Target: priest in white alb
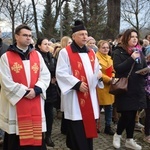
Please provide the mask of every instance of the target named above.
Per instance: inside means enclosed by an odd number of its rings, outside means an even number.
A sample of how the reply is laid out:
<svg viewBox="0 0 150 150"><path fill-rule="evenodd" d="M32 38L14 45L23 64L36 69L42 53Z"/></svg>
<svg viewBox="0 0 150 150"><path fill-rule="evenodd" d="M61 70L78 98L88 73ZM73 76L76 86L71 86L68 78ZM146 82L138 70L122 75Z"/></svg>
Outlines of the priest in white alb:
<svg viewBox="0 0 150 150"><path fill-rule="evenodd" d="M46 150L46 146L44 140L43 135L46 130L46 123L44 111L44 99L46 99L46 90L49 85L50 80L51 76L48 70L40 53L33 49L31 45L30 46L32 36L30 27L26 25L19 25L15 31L15 35L16 43L12 45L8 48L7 52L2 55L0 61L0 82L1 86L0 101L0 128L5 132L4 137L3 150Z"/></svg>
<svg viewBox="0 0 150 150"><path fill-rule="evenodd" d="M99 117L99 107L96 92L96 86L103 88L103 83L101 80L102 75L98 61L95 55L94 50L89 49L85 46L88 34L86 29L81 21L75 21L75 25L72 29L73 33L72 35L73 43L60 51L58 58L56 70L56 76L58 84L61 90L61 109L64 113L64 118L68 120L66 141L67 147L73 150L93 150L93 138L97 137L96 121Z"/></svg>

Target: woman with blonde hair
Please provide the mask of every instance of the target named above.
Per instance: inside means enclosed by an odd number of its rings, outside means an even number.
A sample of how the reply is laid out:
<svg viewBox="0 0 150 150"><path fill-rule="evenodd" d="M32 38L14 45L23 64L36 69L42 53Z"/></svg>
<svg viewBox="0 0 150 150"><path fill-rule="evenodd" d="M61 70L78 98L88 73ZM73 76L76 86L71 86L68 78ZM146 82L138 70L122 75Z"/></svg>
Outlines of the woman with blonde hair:
<svg viewBox="0 0 150 150"><path fill-rule="evenodd" d="M72 39L68 36L64 36L64 38L63 36L60 43L62 48L65 48L66 46L71 44L72 43Z"/></svg>
<svg viewBox="0 0 150 150"><path fill-rule="evenodd" d="M112 57L108 55L109 51L109 42L108 42L104 40L100 40L97 45L98 47L98 51L96 52L96 56L98 59L99 63L102 67L102 75L104 86L103 90L97 87L97 94L100 107L100 111L103 107L105 111L105 128L104 133L110 135L114 135L114 133L111 128L112 116L112 105L114 102L114 96L111 94L109 94L110 83L112 79L113 76L114 78L113 67L113 62L111 58Z"/></svg>
<svg viewBox="0 0 150 150"><path fill-rule="evenodd" d="M64 36L64 38L63 36L61 40L59 45L58 43L54 48L53 56L57 58L60 50L66 47L66 46L71 44L72 43L72 39L68 36Z"/></svg>
<svg viewBox="0 0 150 150"><path fill-rule="evenodd" d="M54 48L54 52L53 55L57 60L60 50L64 48L72 43L72 39L68 36L64 36L64 38L63 36L60 42L60 45L58 45ZM64 113L62 113L62 117L61 120L62 118L61 123L61 129L60 129L62 134L66 135L67 131L67 121L68 120L64 119ZM56 103L57 107L56 105L57 109L56 107L57 110L58 108L57 113L59 117L60 107L60 101L58 101L57 105Z"/></svg>

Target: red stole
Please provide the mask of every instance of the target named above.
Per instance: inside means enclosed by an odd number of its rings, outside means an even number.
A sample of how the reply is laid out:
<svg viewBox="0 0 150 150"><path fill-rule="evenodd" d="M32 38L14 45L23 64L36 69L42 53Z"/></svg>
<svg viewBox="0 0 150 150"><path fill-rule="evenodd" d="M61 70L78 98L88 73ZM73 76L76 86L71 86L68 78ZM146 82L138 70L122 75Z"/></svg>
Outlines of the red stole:
<svg viewBox="0 0 150 150"><path fill-rule="evenodd" d="M78 91L77 92L78 100L82 116L84 126L87 139L88 138L92 138L97 137L96 122L94 116L94 114L91 100L91 96L89 92L85 93ZM73 53L71 47L69 46L66 47L68 53L71 66L72 70L74 76L80 80L88 84L85 72L83 65L82 61L78 53ZM91 64L93 70L94 72L95 55L93 51L91 50L86 54L88 54Z"/></svg>
<svg viewBox="0 0 150 150"><path fill-rule="evenodd" d="M33 145L38 146L42 145L42 124L40 96L36 96L33 100L32 98L31 100L24 97L16 104L17 117L18 121L19 136L20 140L20 145L22 146L29 145ZM22 84L28 87L27 82L27 80L23 63L18 53L12 52L13 51L8 51L7 54L9 65L13 80L14 80L14 82ZM30 65L31 81L29 86L30 88L34 88L34 86L37 81L39 76L40 64L38 55L36 51L35 50L30 53Z"/></svg>

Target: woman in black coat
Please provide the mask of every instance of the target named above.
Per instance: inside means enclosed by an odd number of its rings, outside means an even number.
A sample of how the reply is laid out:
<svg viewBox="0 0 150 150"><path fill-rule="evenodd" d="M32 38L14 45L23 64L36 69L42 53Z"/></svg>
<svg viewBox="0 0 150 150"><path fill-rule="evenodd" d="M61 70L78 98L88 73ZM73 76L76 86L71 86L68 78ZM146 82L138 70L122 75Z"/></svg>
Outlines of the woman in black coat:
<svg viewBox="0 0 150 150"><path fill-rule="evenodd" d="M113 58L114 68L116 72L116 77L127 77L132 65L134 65L134 66L128 81L128 91L125 93L118 95L115 96L116 106L117 104L117 110L121 115L118 122L117 130L113 137L113 145L116 149L120 147L120 142L121 136L123 131L126 130L126 134L127 138L125 145L127 147L132 149L141 150L142 148L141 146L136 143L133 139L134 128L135 124L135 117L138 110L141 109L146 108L146 98L144 86L145 84L145 76L146 72L139 74L135 73L136 71L146 67L147 66L144 55L142 53L141 48L138 44L139 39L138 38L138 34L136 30L132 29L128 29L123 34L121 46L116 49L113 53Z"/></svg>
<svg viewBox="0 0 150 150"><path fill-rule="evenodd" d="M54 57L53 56L50 52L49 46L48 44L49 42L47 38L39 38L36 43L35 47L41 54L45 62L45 63L49 70L51 74L51 81L49 86L46 91L45 109L46 123L47 128L47 132L45 134L45 141L47 145L48 146L53 147L55 146L51 138L52 129L53 119L53 110L54 104L57 100L58 97L57 90L58 87L57 86L55 75L56 62Z"/></svg>

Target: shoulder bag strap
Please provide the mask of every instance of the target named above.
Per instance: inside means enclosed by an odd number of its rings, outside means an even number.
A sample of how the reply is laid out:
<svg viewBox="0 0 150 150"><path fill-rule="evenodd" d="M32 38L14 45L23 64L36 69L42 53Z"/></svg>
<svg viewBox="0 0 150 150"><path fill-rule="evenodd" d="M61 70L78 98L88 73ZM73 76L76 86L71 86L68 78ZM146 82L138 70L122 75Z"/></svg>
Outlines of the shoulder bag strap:
<svg viewBox="0 0 150 150"><path fill-rule="evenodd" d="M132 71L135 64L135 61L132 65L127 77L128 79L129 77L130 76Z"/></svg>

